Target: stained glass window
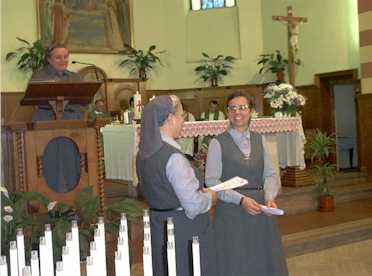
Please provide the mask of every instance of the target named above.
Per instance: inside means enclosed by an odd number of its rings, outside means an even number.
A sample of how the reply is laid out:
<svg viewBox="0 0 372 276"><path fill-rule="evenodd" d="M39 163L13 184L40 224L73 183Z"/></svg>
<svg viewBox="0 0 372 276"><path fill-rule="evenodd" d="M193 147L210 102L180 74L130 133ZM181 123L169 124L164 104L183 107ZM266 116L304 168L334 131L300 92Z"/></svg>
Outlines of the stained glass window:
<svg viewBox="0 0 372 276"><path fill-rule="evenodd" d="M233 0L191 0L191 9L195 11L200 10L212 9L215 8L232 7L236 5L235 2L237 1Z"/></svg>

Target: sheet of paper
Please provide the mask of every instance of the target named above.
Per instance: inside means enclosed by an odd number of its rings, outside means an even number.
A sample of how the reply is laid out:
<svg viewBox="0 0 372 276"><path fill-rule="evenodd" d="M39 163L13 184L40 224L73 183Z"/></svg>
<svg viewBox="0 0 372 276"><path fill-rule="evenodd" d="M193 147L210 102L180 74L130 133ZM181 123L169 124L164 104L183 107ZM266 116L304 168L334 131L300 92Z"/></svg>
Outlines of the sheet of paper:
<svg viewBox="0 0 372 276"><path fill-rule="evenodd" d="M214 186L210 187L210 189L217 192L226 190L230 190L248 184L248 182L247 180L236 176L236 177L231 178L231 179Z"/></svg>
<svg viewBox="0 0 372 276"><path fill-rule="evenodd" d="M261 205L261 210L266 214L274 215L278 215L279 216L284 214L284 210L277 208L271 208L264 205Z"/></svg>

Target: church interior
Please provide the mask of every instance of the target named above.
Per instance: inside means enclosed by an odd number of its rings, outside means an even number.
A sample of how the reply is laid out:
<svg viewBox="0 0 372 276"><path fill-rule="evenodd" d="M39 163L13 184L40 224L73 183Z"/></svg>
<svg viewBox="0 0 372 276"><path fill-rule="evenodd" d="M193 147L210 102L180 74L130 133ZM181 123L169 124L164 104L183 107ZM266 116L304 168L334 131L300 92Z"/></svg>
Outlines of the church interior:
<svg viewBox="0 0 372 276"><path fill-rule="evenodd" d="M240 91L252 99L257 122L295 122L299 128L291 132L272 132L270 137L279 137L273 149L282 187L276 203L285 213L278 221L290 276L320 275L372 275L372 99L372 0L228 0L216 1L194 0L30 0L1 1L1 186L12 192L39 192L51 200L71 204L87 186L91 186L97 198L98 213L103 214L104 207L127 198L136 199L142 208L146 208L136 177L135 159L139 129L135 124L140 122L140 106L161 95L177 95L181 100L185 110L193 115L195 121L220 119L205 119L212 102L226 117L226 100L233 91ZM77 103L83 103L84 120L55 120L41 123L32 121L37 104L48 102L41 97L32 98L38 87L29 86L32 70L20 70L16 58L8 59L8 54L23 46L29 47L39 39L47 46L56 41L69 47L69 70L78 73L87 85L75 90L81 93ZM43 178L43 171L48 171L43 156L49 142L63 136L77 145L80 156L77 167L82 170L74 187L60 193L50 188L48 180ZM266 95L268 85L291 84L306 101L300 108L294 110L295 118L275 109ZM142 217L130 220L131 275L143 275L142 261L143 233ZM152 51L156 58L144 72L128 65L128 50ZM216 78L210 76L204 77L201 60L224 59L225 66ZM320 204L322 172L317 169L325 163L332 171L325 181L332 202L323 208ZM203 159L201 147L203 138L190 136L192 147L188 157L197 165ZM328 141L325 160L316 158L314 148L322 133ZM109 116L92 121L90 116L98 99L105 104L98 113L107 112ZM134 111L134 123L128 123L128 112ZM56 106L62 99L54 93ZM124 52L123 44L129 45Z"/></svg>

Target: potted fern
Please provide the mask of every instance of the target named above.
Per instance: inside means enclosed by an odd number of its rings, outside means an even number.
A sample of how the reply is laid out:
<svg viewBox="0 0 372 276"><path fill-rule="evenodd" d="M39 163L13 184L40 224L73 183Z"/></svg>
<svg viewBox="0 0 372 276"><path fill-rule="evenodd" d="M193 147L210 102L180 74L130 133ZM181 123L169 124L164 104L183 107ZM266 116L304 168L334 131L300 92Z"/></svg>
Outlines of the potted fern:
<svg viewBox="0 0 372 276"><path fill-rule="evenodd" d="M319 193L319 211L334 211L334 198L330 190L330 186L329 179L333 176L335 167L328 160L330 154L332 150L335 143L335 139L327 134L322 132L318 129L313 141L310 146L312 153L311 158L315 165L315 169L318 177L318 181L317 186Z"/></svg>
<svg viewBox="0 0 372 276"><path fill-rule="evenodd" d="M161 64L161 61L158 55L163 53L166 51L155 51L156 47L155 45L151 45L147 50L138 50L134 48L129 45L125 44L124 46L124 50L118 52L126 57L119 64L120 67L129 67L131 74L135 73L138 74L138 78L143 81L145 81L148 79L148 75L157 63Z"/></svg>
<svg viewBox="0 0 372 276"><path fill-rule="evenodd" d="M218 86L218 81L222 80L222 78L228 74L232 68L232 65L236 59L235 57L231 56L224 56L220 54L215 57L211 57L206 52L202 52L203 59L200 61L202 65L197 66L194 70L196 74L200 75L200 79L205 82L209 81L212 87Z"/></svg>
<svg viewBox="0 0 372 276"><path fill-rule="evenodd" d="M284 75L285 70L287 69L288 63L288 59L284 58L283 54L279 51L281 50L277 50L273 53L267 54L263 54L259 55L257 63L257 65L261 65L261 67L259 71L259 74L270 72L274 74L276 74L278 84L285 82ZM300 65L302 60L298 59L295 62L296 65Z"/></svg>
<svg viewBox="0 0 372 276"><path fill-rule="evenodd" d="M42 45L41 40L38 40L32 43L31 43L24 39L17 37L16 39L24 45L15 50L6 54L6 61L9 61L17 57L19 57L17 64L18 69L24 72L30 72L28 71L34 72L39 69L43 67L46 63L45 54L46 56L46 48Z"/></svg>

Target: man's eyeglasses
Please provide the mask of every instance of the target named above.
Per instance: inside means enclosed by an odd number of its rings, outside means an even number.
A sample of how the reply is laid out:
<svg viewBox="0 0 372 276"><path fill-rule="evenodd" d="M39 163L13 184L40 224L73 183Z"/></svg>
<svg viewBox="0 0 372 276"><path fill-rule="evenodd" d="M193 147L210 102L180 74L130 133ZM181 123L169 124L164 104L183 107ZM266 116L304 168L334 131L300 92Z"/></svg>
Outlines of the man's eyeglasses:
<svg viewBox="0 0 372 276"><path fill-rule="evenodd" d="M243 105L232 105L227 107L227 110L230 112L235 112L239 110L240 111L244 111L249 109L249 105L247 104Z"/></svg>

